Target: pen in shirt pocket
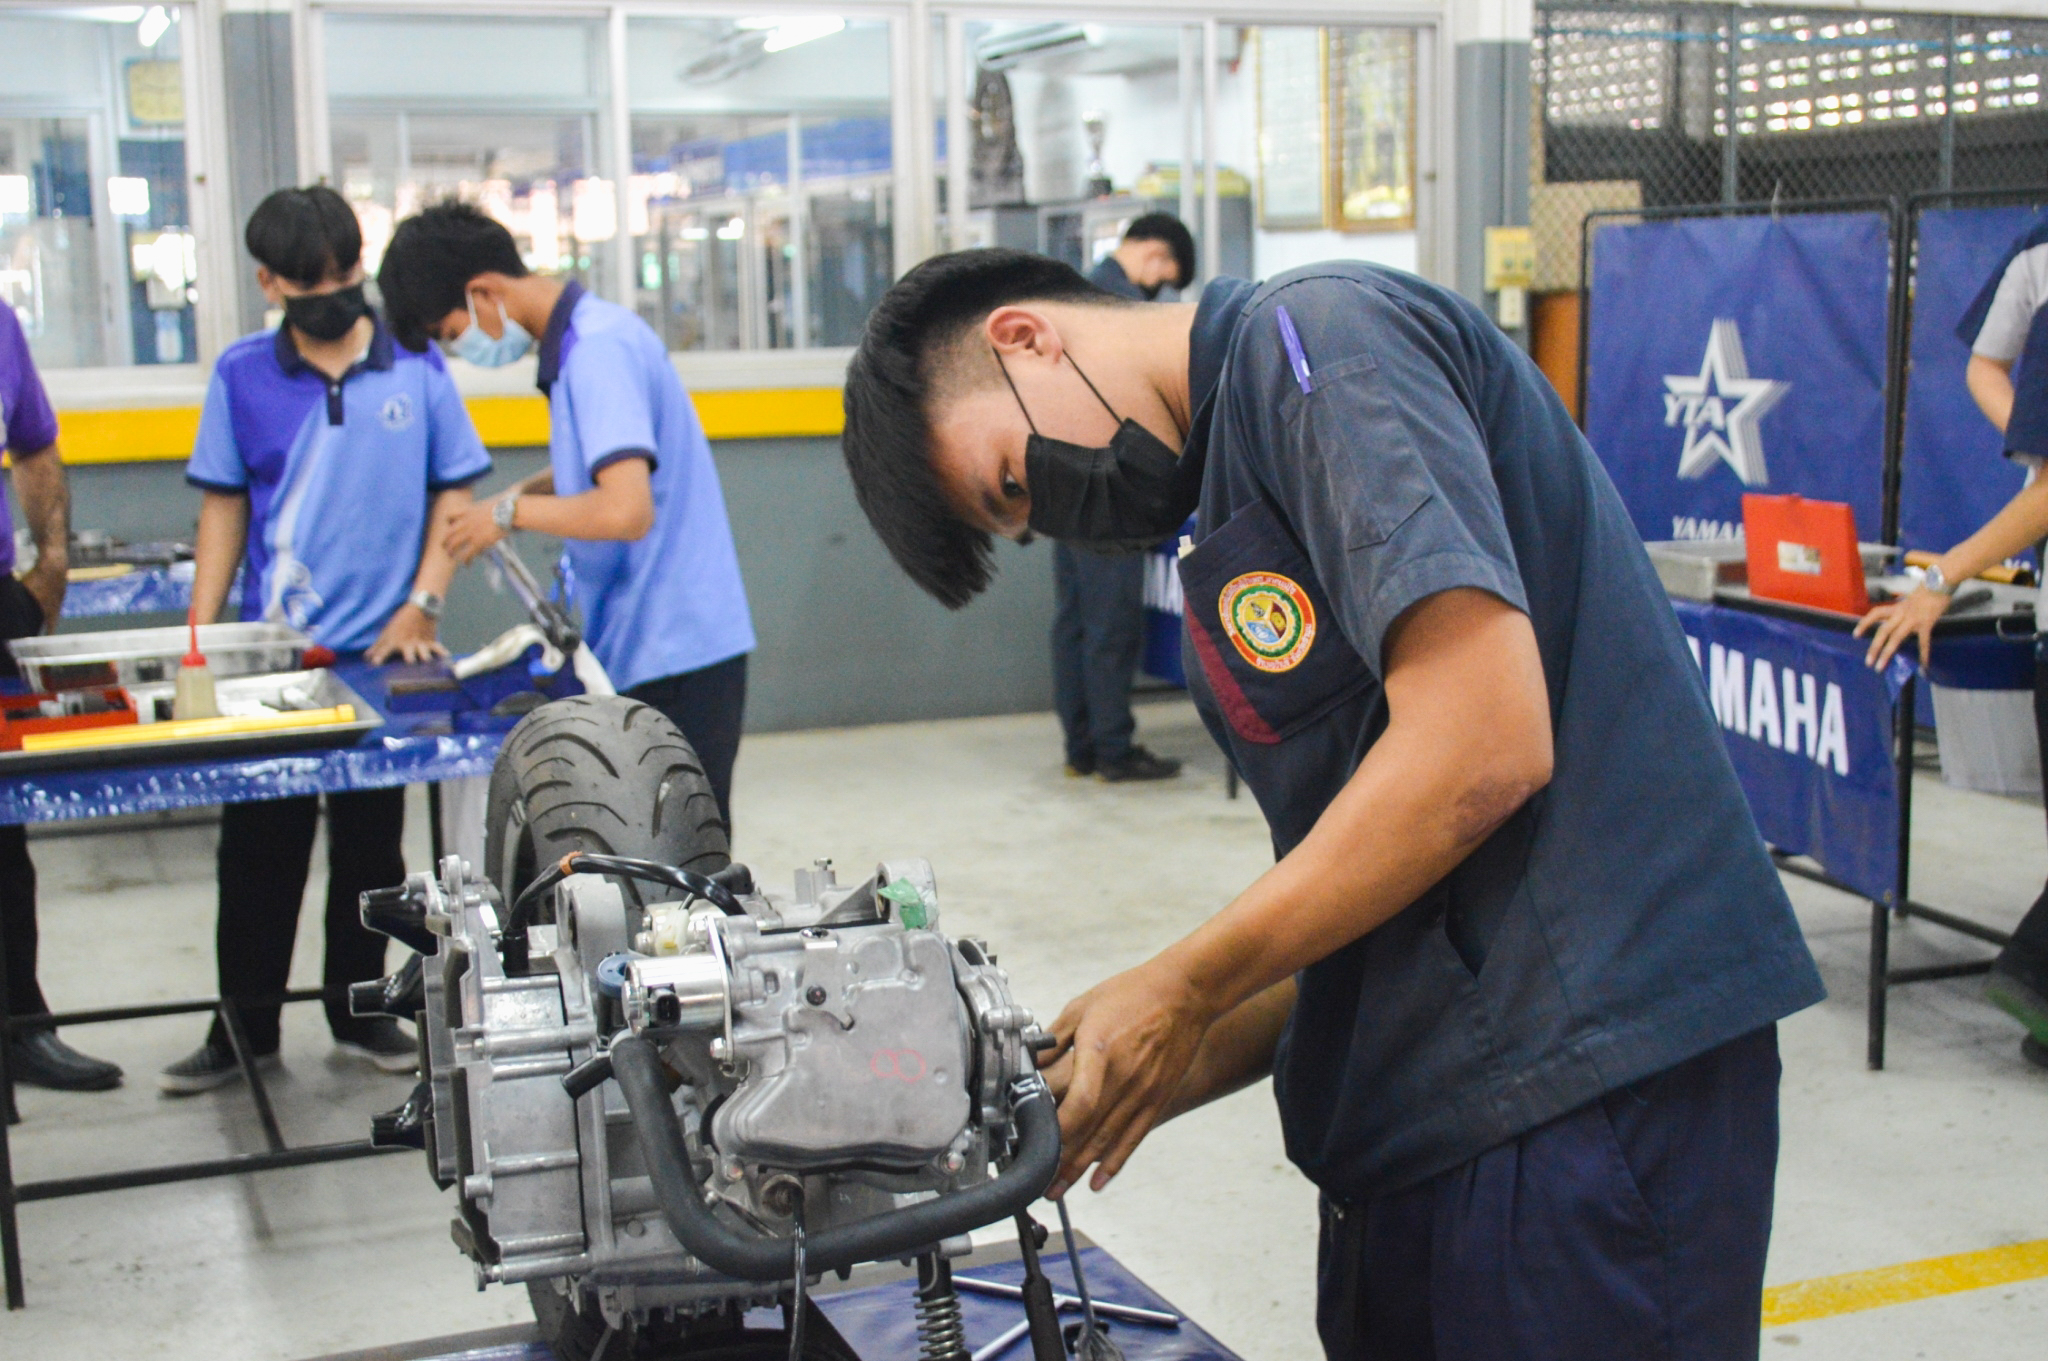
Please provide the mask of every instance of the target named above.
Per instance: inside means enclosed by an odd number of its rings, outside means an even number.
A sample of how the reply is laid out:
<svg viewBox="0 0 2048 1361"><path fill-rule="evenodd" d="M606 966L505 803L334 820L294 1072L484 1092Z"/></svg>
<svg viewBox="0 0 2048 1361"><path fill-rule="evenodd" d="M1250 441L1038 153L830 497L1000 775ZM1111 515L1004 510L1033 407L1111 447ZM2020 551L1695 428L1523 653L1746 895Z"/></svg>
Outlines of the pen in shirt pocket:
<svg viewBox="0 0 2048 1361"><path fill-rule="evenodd" d="M1299 334L1286 307L1282 305L1274 308L1279 332L1291 368L1303 394L1311 394L1314 390L1311 372Z"/></svg>

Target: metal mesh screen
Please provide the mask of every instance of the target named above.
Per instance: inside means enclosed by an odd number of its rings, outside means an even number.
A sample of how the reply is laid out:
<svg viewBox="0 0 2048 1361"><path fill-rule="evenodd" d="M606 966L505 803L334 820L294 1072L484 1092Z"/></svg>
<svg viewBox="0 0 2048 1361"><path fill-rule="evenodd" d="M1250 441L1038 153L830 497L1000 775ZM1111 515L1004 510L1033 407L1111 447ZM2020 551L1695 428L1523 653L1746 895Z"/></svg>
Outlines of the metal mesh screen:
<svg viewBox="0 0 2048 1361"><path fill-rule="evenodd" d="M1538 239L1539 290L1577 287L1579 225L1588 212L1605 209L1894 196L1936 190L2048 185L2048 22L1985 17L1666 4L1581 3L1538 6L1532 56L1532 223Z"/></svg>

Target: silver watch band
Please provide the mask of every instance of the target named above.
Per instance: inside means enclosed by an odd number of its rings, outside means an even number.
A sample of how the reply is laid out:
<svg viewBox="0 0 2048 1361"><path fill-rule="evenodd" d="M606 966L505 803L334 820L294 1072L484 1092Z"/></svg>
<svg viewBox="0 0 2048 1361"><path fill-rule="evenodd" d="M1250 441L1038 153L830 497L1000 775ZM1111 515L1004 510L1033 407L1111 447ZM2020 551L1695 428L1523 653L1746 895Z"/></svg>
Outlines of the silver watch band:
<svg viewBox="0 0 2048 1361"><path fill-rule="evenodd" d="M1952 596L1955 589L1954 583L1949 582L1939 565L1931 565L1924 570L1923 586L1932 593L1945 596Z"/></svg>
<svg viewBox="0 0 2048 1361"><path fill-rule="evenodd" d="M441 618L444 606L444 598L440 595L423 588L413 592L407 602L417 609L430 620L437 621Z"/></svg>
<svg viewBox="0 0 2048 1361"><path fill-rule="evenodd" d="M495 525L502 531L509 534L515 530L514 520L520 493L513 492L498 499L492 506L492 517Z"/></svg>

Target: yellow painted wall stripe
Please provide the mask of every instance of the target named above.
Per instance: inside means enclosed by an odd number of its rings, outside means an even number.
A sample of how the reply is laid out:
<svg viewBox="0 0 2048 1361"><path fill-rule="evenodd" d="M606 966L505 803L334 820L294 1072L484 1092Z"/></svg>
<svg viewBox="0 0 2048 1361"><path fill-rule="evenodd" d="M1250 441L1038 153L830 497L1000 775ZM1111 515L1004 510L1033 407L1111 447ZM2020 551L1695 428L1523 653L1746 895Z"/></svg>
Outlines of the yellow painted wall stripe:
<svg viewBox="0 0 2048 1361"><path fill-rule="evenodd" d="M1793 1283L1765 1290L1763 1326L1780 1326L2048 1276L2048 1238Z"/></svg>
<svg viewBox="0 0 2048 1361"><path fill-rule="evenodd" d="M190 456L200 417L198 406L121 410L74 410L59 413L61 447L68 463L95 464L182 460ZM843 423L840 389L828 387L695 392L691 395L709 439L717 440L829 436L841 434ZM547 445L549 432L547 400L535 395L474 397L465 402L485 444L494 448Z"/></svg>

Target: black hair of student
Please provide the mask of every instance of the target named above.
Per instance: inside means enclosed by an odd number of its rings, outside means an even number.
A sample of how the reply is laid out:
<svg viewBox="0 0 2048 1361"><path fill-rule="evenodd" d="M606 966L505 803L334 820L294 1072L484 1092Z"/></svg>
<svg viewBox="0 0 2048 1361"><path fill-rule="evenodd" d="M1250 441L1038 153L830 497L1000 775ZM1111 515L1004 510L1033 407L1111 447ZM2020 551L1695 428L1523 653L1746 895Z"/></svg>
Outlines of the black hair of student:
<svg viewBox="0 0 2048 1361"><path fill-rule="evenodd" d="M1030 302L1065 302L1123 306L1123 301L1097 288L1064 262L1032 253L998 248L954 252L922 262L889 289L869 316L863 339L849 366L843 391L845 418L842 447L859 504L887 550L917 584L949 608L959 608L987 587L995 572L992 536L961 521L942 489L931 460L930 403L944 382L951 348L996 308ZM999 375L991 362L986 378L994 383Z"/></svg>
<svg viewBox="0 0 2048 1361"><path fill-rule="evenodd" d="M464 305L470 281L487 272L517 278L529 274L509 229L472 204L451 199L435 204L398 224L377 274L388 326L400 344L418 352L425 349L429 339L426 328Z"/></svg>
<svg viewBox="0 0 2048 1361"><path fill-rule="evenodd" d="M245 226L245 244L251 255L273 274L307 289L352 271L361 259L362 239L357 216L338 192L322 184L307 187L279 189L261 201Z"/></svg>
<svg viewBox="0 0 2048 1361"><path fill-rule="evenodd" d="M1177 275L1174 285L1177 289L1186 289L1196 275L1195 243L1187 226L1176 216L1162 211L1141 215L1126 229L1123 240L1128 241L1158 240L1167 244L1175 260Z"/></svg>

